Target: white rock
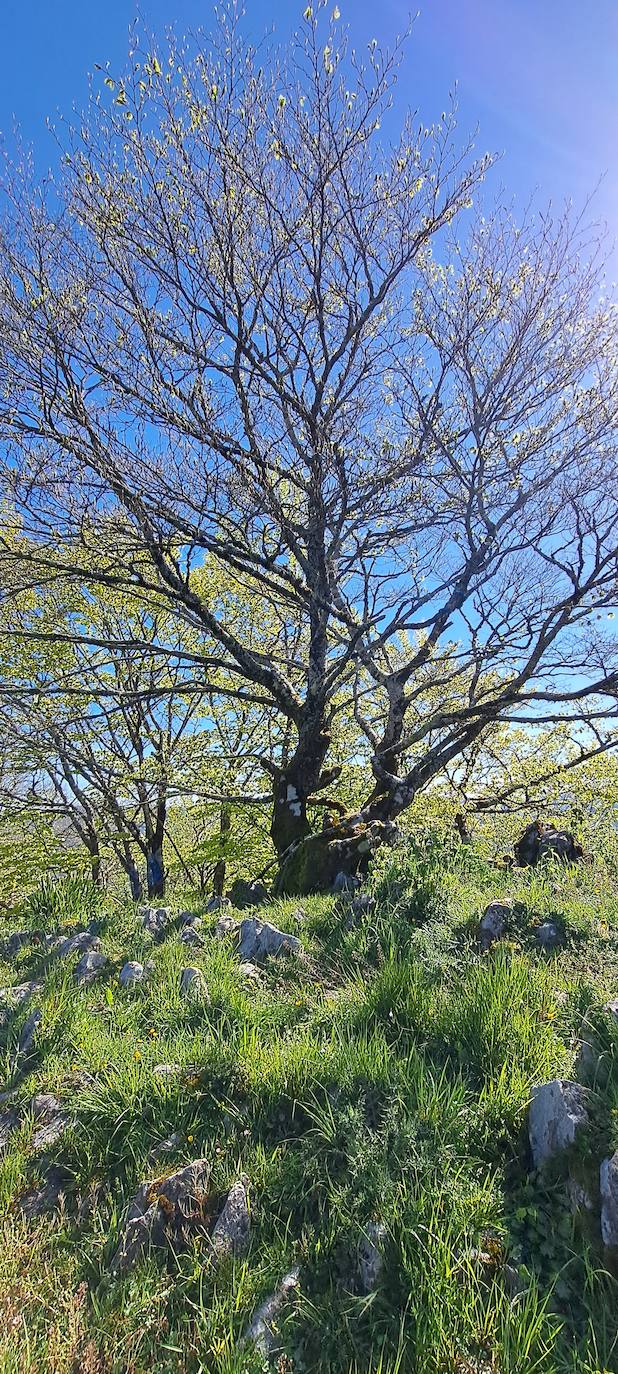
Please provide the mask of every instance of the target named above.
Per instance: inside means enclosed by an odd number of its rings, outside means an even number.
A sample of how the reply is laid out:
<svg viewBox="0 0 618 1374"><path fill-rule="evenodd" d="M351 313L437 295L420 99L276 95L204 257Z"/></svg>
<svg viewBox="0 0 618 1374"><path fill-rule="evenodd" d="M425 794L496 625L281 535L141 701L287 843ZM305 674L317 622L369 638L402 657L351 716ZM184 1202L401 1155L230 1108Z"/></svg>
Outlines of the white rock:
<svg viewBox="0 0 618 1374"><path fill-rule="evenodd" d="M618 1150L609 1158L603 1160L600 1169L601 1221L601 1233L604 1244L613 1249L618 1248Z"/></svg>
<svg viewBox="0 0 618 1374"><path fill-rule="evenodd" d="M212 1252L218 1261L232 1253L237 1254L243 1250L248 1239L250 1228L250 1216L248 1204L247 1181L243 1179L236 1182L230 1189L213 1231L211 1239Z"/></svg>
<svg viewBox="0 0 618 1374"><path fill-rule="evenodd" d="M277 1318L298 1286L299 1280L299 1269L297 1265L285 1275L279 1286L261 1305L255 1313L243 1336L243 1343L252 1343L263 1359L270 1359L278 1347Z"/></svg>
<svg viewBox="0 0 618 1374"><path fill-rule="evenodd" d="M137 961L128 961L121 970L119 976L119 984L124 987L129 987L143 980L145 975L145 970L143 965Z"/></svg>
<svg viewBox="0 0 618 1374"><path fill-rule="evenodd" d="M588 1124L587 1093L582 1085L564 1080L557 1079L533 1088L529 1117L529 1137L534 1167L539 1168L575 1142L578 1132Z"/></svg>
<svg viewBox="0 0 618 1374"><path fill-rule="evenodd" d="M512 914L512 904L497 900L488 905L480 921L479 928L481 941L486 948L496 941L501 939L507 927L508 922Z"/></svg>
<svg viewBox="0 0 618 1374"><path fill-rule="evenodd" d="M241 922L238 954L242 962L247 962L273 955L286 954L299 955L302 951L302 945L297 937L281 931L268 922L262 922L257 918L246 918Z"/></svg>
<svg viewBox="0 0 618 1374"><path fill-rule="evenodd" d="M204 910L209 914L221 910L231 908L232 904L229 898L223 896L213 895L208 901Z"/></svg>
<svg viewBox="0 0 618 1374"><path fill-rule="evenodd" d="M153 939L162 939L169 920L169 910L164 907L155 908L153 907L146 907L139 910L139 914L142 925L147 934L151 935Z"/></svg>
<svg viewBox="0 0 618 1374"><path fill-rule="evenodd" d="M72 936L61 940L56 947L57 956L62 958L67 957L74 953L83 954L92 951L98 951L101 947L101 942L99 938L87 930L78 932Z"/></svg>
<svg viewBox="0 0 618 1374"><path fill-rule="evenodd" d="M182 996L186 998L190 997L204 1000L208 1000L208 993L206 983L203 972L198 968L192 967L188 967L182 970L180 982L180 991Z"/></svg>
<svg viewBox="0 0 618 1374"><path fill-rule="evenodd" d="M96 950L89 950L80 959L74 970L74 974L75 980L78 986L86 986L93 982L99 973L107 966L108 960L106 956Z"/></svg>

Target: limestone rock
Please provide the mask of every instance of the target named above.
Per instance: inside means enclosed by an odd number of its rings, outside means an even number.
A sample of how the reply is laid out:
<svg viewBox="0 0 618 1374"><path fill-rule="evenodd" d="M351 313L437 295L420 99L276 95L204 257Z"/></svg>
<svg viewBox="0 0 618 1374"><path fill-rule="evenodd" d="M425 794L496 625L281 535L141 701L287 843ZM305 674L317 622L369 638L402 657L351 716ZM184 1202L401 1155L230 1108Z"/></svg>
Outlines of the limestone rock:
<svg viewBox="0 0 618 1374"><path fill-rule="evenodd" d="M299 1282L299 1269L297 1265L285 1275L277 1289L262 1303L253 1316L243 1336L243 1344L252 1344L261 1356L267 1360L271 1359L279 1347L277 1327L277 1319L297 1289Z"/></svg>
<svg viewBox="0 0 618 1374"><path fill-rule="evenodd" d="M61 939L55 948L55 951L58 957L63 958L68 957L74 953L84 954L93 951L99 951L101 947L101 940L86 929L85 931L80 931L69 937Z"/></svg>
<svg viewBox="0 0 618 1374"><path fill-rule="evenodd" d="M204 947L204 941L200 933L201 921L196 920L190 924L188 924L180 931L180 939L182 943L189 946L200 947Z"/></svg>
<svg viewBox="0 0 618 1374"><path fill-rule="evenodd" d="M341 870L336 875L333 881L331 891L335 894L348 894L354 892L360 885L360 879L352 874L349 874Z"/></svg>
<svg viewBox="0 0 618 1374"><path fill-rule="evenodd" d="M144 980L145 972L144 966L138 961L128 961L122 968L119 974L119 984L123 987L131 987Z"/></svg>
<svg viewBox="0 0 618 1374"><path fill-rule="evenodd" d="M534 821L525 830L515 846L515 859L518 866L534 866L544 858L552 856L567 862L575 862L583 857L583 850L575 841L572 833L557 828L552 825Z"/></svg>
<svg viewBox="0 0 618 1374"><path fill-rule="evenodd" d="M239 970L243 976L253 981L260 981L262 976L259 968L254 963L248 962L242 962Z"/></svg>
<svg viewBox="0 0 618 1374"><path fill-rule="evenodd" d="M501 939L507 929L508 923L512 916L512 903L499 900L495 900L488 905L479 923L479 931L481 942L484 948L488 948L493 943Z"/></svg>
<svg viewBox="0 0 618 1374"><path fill-rule="evenodd" d="M42 983L34 980L20 984L0 989L0 1000L14 1009L26 1003L34 995L42 989Z"/></svg>
<svg viewBox="0 0 618 1374"><path fill-rule="evenodd" d="M214 932L215 938L223 939L229 936L236 936L239 934L242 922L237 918L230 915L225 914L218 919Z"/></svg>
<svg viewBox="0 0 618 1374"><path fill-rule="evenodd" d="M74 974L75 980L78 986L86 986L92 983L108 964L107 956L95 950L88 950L80 959L75 968Z"/></svg>
<svg viewBox="0 0 618 1374"><path fill-rule="evenodd" d="M194 967L187 967L181 972L180 987L181 995L186 998L191 998L201 1000L208 1000L208 993L205 978L201 969Z"/></svg>
<svg viewBox="0 0 618 1374"><path fill-rule="evenodd" d="M183 1071L181 1065L175 1064L159 1064L154 1066L152 1072L154 1076L164 1079L171 1079L179 1077Z"/></svg>
<svg viewBox="0 0 618 1374"><path fill-rule="evenodd" d="M16 1057L18 1059L28 1054L32 1046L38 1028L42 1020L42 1009L36 1008L27 1019L22 1029L17 1048Z"/></svg>
<svg viewBox="0 0 618 1374"><path fill-rule="evenodd" d="M36 932L25 930L20 930L12 933L6 940L3 945L3 955L7 958L13 958L25 946L33 942L36 936Z"/></svg>
<svg viewBox="0 0 618 1374"><path fill-rule="evenodd" d="M187 925L195 924L202 925L201 919L197 913L190 911L184 911L179 914L177 919L179 928L183 928Z"/></svg>
<svg viewBox="0 0 618 1374"><path fill-rule="evenodd" d="M228 897L213 895L208 901L205 908L206 913L210 914L222 910L231 908L232 904Z"/></svg>
<svg viewBox="0 0 618 1374"><path fill-rule="evenodd" d="M250 1217L247 1191L248 1181L244 1178L232 1185L228 1193L224 1204L212 1233L211 1245L214 1256L218 1261L232 1254L239 1254L245 1249L250 1229Z"/></svg>
<svg viewBox="0 0 618 1374"><path fill-rule="evenodd" d="M286 955L298 955L302 953L302 945L297 937L281 931L268 922L262 922L256 918L247 918L241 922L238 954L242 962L249 962L269 956Z"/></svg>
<svg viewBox="0 0 618 1374"><path fill-rule="evenodd" d="M35 1122L35 1128L32 1140L32 1145L35 1150L48 1148L56 1143L69 1126L69 1118L64 1111L61 1102L53 1094L45 1093L36 1095L32 1100L31 1107Z"/></svg>
<svg viewBox="0 0 618 1374"><path fill-rule="evenodd" d="M268 890L264 884L258 881L252 882L241 879L236 879L227 895L233 906L240 909L254 907L267 903L270 899Z"/></svg>
<svg viewBox="0 0 618 1374"><path fill-rule="evenodd" d="M613 1249L618 1249L618 1150L609 1158L603 1159L600 1170L601 1222L601 1236L606 1247Z"/></svg>
<svg viewBox="0 0 618 1374"><path fill-rule="evenodd" d="M358 1262L358 1283L361 1292L366 1295L374 1291L378 1284L383 1267L383 1250L386 1237L386 1228L383 1223L371 1221L367 1225L359 1247Z"/></svg>
<svg viewBox="0 0 618 1374"><path fill-rule="evenodd" d="M555 921L548 920L541 923L537 928L535 932L535 936L538 943L542 948L549 952L559 947L563 942L563 934L559 925Z"/></svg>
<svg viewBox="0 0 618 1374"><path fill-rule="evenodd" d="M529 1136L534 1168L541 1168L563 1150L573 1144L580 1130L588 1124L587 1091L579 1084L557 1079L534 1088L529 1115Z"/></svg>
<svg viewBox="0 0 618 1374"><path fill-rule="evenodd" d="M142 925L146 933L158 941L163 940L169 919L169 910L164 907L145 907L140 909L139 914Z"/></svg>
<svg viewBox="0 0 618 1374"><path fill-rule="evenodd" d="M23 1215L30 1220L51 1212L62 1209L71 1179L67 1171L58 1167L52 1167L46 1174L42 1183L22 1196L19 1202L19 1207Z"/></svg>
<svg viewBox="0 0 618 1374"><path fill-rule="evenodd" d="M147 1181L140 1185L130 1205L118 1247L112 1261L111 1267L114 1272L127 1272L150 1247L184 1248L191 1234L206 1232L204 1216L210 1176L210 1165L206 1159L198 1159L166 1178Z"/></svg>

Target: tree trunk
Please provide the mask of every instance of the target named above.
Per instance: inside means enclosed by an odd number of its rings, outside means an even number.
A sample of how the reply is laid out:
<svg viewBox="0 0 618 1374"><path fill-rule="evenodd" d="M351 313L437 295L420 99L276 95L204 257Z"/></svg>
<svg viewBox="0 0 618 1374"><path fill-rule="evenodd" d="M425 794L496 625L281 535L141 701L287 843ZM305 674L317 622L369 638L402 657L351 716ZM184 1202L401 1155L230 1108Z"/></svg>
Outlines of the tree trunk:
<svg viewBox="0 0 618 1374"><path fill-rule="evenodd" d="M148 849L146 857L147 867L147 890L149 899L163 897L165 892L165 875L162 846L155 841L152 846Z"/></svg>
<svg viewBox="0 0 618 1374"><path fill-rule="evenodd" d="M314 715L304 723L300 733L297 747L291 761L275 776L272 819L270 834L280 859L291 845L303 839L312 832L307 815L307 805L310 798L324 784L322 780L322 768L331 740L330 734L325 730L321 712L316 720Z"/></svg>
<svg viewBox="0 0 618 1374"><path fill-rule="evenodd" d="M221 848L221 855L214 868L213 881L213 895L222 896L224 892L226 873L226 861L225 854L227 842L231 828L231 814L230 807L223 802L220 809L220 818L219 833Z"/></svg>

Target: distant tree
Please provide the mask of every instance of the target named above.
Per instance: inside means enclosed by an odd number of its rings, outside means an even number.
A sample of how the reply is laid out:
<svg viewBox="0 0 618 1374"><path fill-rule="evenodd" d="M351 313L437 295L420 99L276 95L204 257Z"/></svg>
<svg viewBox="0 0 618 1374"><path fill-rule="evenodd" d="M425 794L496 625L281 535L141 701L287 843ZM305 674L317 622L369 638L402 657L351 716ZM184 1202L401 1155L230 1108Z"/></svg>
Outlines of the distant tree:
<svg viewBox="0 0 618 1374"><path fill-rule="evenodd" d="M195 635L217 645L238 697L252 695L278 722L279 755L271 761L272 838L281 861L311 832L312 806L338 782L332 747L334 721L344 708L367 742L373 778L360 807L365 824L392 821L497 720L605 722L616 715L618 656L606 617L618 598L618 390L614 310L598 297L603 268L594 237L568 218L529 217L517 227L503 210L468 213L488 165L458 147L452 111L427 130L410 116L389 145L379 128L389 109L401 48L388 57L372 42L365 68L350 53L336 10L327 23L320 6L307 8L299 34L281 57L246 47L235 19L224 16L213 42L187 56L187 44L134 52L127 76L103 75L88 122L69 137L63 184L25 195L21 178L9 185L0 254L0 417L7 497L30 542L19 551L8 531L5 562L23 585L75 574L92 558L92 531L98 529L101 581L163 600ZM255 626L201 592L195 574L205 559L220 569L273 632L256 639ZM93 517L108 514L106 545Z"/></svg>

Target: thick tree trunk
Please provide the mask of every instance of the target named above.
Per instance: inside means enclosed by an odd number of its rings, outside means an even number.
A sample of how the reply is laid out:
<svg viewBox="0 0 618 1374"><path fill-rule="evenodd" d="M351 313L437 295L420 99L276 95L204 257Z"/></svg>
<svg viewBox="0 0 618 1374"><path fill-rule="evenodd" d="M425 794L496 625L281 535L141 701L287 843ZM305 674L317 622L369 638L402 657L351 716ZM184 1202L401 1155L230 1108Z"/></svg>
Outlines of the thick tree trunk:
<svg viewBox="0 0 618 1374"><path fill-rule="evenodd" d="M276 775L274 787L271 837L280 859L290 847L310 834L311 830L307 815L307 807L310 797L326 783L322 774L322 768L331 740L330 733L325 729L321 712L316 712L304 722L300 732L297 747L291 761Z"/></svg>
<svg viewBox="0 0 618 1374"><path fill-rule="evenodd" d="M147 871L147 890L149 899L163 897L165 893L165 881L166 883L162 846L155 841L148 849L146 857Z"/></svg>

